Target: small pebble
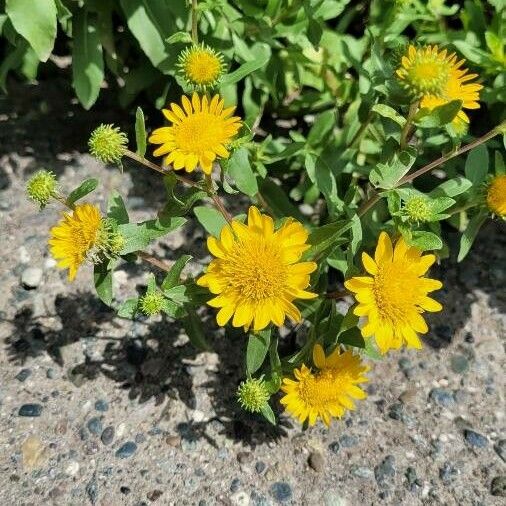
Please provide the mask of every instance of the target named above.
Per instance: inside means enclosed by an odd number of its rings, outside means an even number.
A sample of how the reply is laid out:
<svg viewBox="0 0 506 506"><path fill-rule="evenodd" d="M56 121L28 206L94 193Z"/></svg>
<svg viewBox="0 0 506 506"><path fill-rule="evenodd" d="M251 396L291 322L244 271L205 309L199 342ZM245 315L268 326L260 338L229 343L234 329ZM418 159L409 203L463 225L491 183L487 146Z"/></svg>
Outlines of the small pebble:
<svg viewBox="0 0 506 506"><path fill-rule="evenodd" d="M447 460L439 470L439 476L443 483L448 484L452 482L459 473L458 469L449 462Z"/></svg>
<svg viewBox="0 0 506 506"><path fill-rule="evenodd" d="M499 440L494 446L494 449L498 456L505 462L506 462L506 439L501 439L503 440Z"/></svg>
<svg viewBox="0 0 506 506"><path fill-rule="evenodd" d="M466 372L469 368L469 362L467 358L463 355L458 354L451 357L450 364L452 371L458 374L462 374Z"/></svg>
<svg viewBox="0 0 506 506"><path fill-rule="evenodd" d="M125 486L121 486L120 488L120 492L125 495L128 495L131 491L131 489L129 487Z"/></svg>
<svg viewBox="0 0 506 506"><path fill-rule="evenodd" d="M95 435L99 436L102 432L103 428L101 419L97 417L92 417L87 423L87 427L90 432Z"/></svg>
<svg viewBox="0 0 506 506"><path fill-rule="evenodd" d="M350 448L356 446L358 443L358 438L354 436L344 435L339 438L339 444L341 448Z"/></svg>
<svg viewBox="0 0 506 506"><path fill-rule="evenodd" d="M23 271L21 275L21 282L24 288L28 290L35 289L41 284L43 272L42 269L35 267L29 267Z"/></svg>
<svg viewBox="0 0 506 506"><path fill-rule="evenodd" d="M18 412L18 415L24 417L38 417L41 415L42 411L42 406L39 404L25 404L20 407L20 408Z"/></svg>
<svg viewBox="0 0 506 506"><path fill-rule="evenodd" d="M488 444L488 439L484 436L470 429L464 429L464 436L466 441L470 446L480 448L485 448Z"/></svg>
<svg viewBox="0 0 506 506"><path fill-rule="evenodd" d="M19 372L15 377L18 381L23 382L32 374L32 371L29 369L25 368L20 371Z"/></svg>
<svg viewBox="0 0 506 506"><path fill-rule="evenodd" d="M113 426L107 426L103 431L101 435L101 440L104 445L108 445L109 444L113 441L114 437L115 431Z"/></svg>
<svg viewBox="0 0 506 506"><path fill-rule="evenodd" d="M238 491L241 485L241 480L238 478L234 478L231 483L230 488L230 492L234 493Z"/></svg>
<svg viewBox="0 0 506 506"><path fill-rule="evenodd" d="M98 486L95 475L92 478L86 486L86 492L89 498L92 505L96 504L96 502L98 498Z"/></svg>
<svg viewBox="0 0 506 506"><path fill-rule="evenodd" d="M286 502L292 498L292 491L291 487L288 483L284 482L276 482L270 487L270 491L275 500L279 502Z"/></svg>
<svg viewBox="0 0 506 506"><path fill-rule="evenodd" d="M97 400L95 403L95 408L97 411L104 412L108 411L109 407L108 402L104 400Z"/></svg>
<svg viewBox="0 0 506 506"><path fill-rule="evenodd" d="M374 478L374 474L373 470L369 469L370 468L354 465L352 465L350 469L351 474L359 478L366 479L370 479Z"/></svg>
<svg viewBox="0 0 506 506"><path fill-rule="evenodd" d="M129 441L125 443L115 452L116 457L123 459L129 458L130 457L135 453L137 449L137 445L132 441Z"/></svg>
<svg viewBox="0 0 506 506"><path fill-rule="evenodd" d="M137 444L141 444L145 442L146 440L145 434L139 433L135 435L135 441Z"/></svg>
<svg viewBox="0 0 506 506"><path fill-rule="evenodd" d="M491 483L490 490L490 491L493 496L506 497L506 475L501 475L503 476L498 476L494 477Z"/></svg>
<svg viewBox="0 0 506 506"><path fill-rule="evenodd" d="M255 469L258 474L262 474L265 470L267 466L266 465L264 462L260 461L257 461L255 465Z"/></svg>
<svg viewBox="0 0 506 506"><path fill-rule="evenodd" d="M46 377L49 379L54 379L56 376L55 370L52 368L48 368L46 372Z"/></svg>
<svg viewBox="0 0 506 506"><path fill-rule="evenodd" d="M152 502L156 502L161 496L164 493L160 490L156 489L147 494L147 498Z"/></svg>
<svg viewBox="0 0 506 506"><path fill-rule="evenodd" d="M380 464L375 467L374 472L376 480L380 486L385 486L394 479L396 472L394 465L396 461L392 455L388 455Z"/></svg>
<svg viewBox="0 0 506 506"><path fill-rule="evenodd" d="M322 472L324 468L325 464L325 462L324 458L320 452L314 451L312 452L311 452L308 458L308 463L311 468L315 471L318 472Z"/></svg>
<svg viewBox="0 0 506 506"><path fill-rule="evenodd" d="M338 441L330 443L328 447L330 451L336 454L338 453L340 449L340 445Z"/></svg>
<svg viewBox="0 0 506 506"><path fill-rule="evenodd" d="M181 444L181 437L177 435L170 435L165 438L165 442L170 446L175 447L179 447Z"/></svg>
<svg viewBox="0 0 506 506"><path fill-rule="evenodd" d="M65 470L65 473L70 476L75 476L79 470L80 466L78 462L76 461L71 461L68 465Z"/></svg>
<svg viewBox="0 0 506 506"><path fill-rule="evenodd" d="M429 395L429 399L433 401L437 404L444 407L451 407L455 405L455 398L452 392L442 388L435 388L430 391Z"/></svg>

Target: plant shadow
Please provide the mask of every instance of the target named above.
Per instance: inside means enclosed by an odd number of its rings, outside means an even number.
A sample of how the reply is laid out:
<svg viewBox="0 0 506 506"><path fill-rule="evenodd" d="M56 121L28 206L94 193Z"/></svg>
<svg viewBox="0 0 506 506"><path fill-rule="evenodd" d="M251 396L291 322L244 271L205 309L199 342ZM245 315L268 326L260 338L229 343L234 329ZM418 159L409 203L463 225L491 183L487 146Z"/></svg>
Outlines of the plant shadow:
<svg viewBox="0 0 506 506"><path fill-rule="evenodd" d="M67 295L58 295L55 300L55 314L49 315L53 322L50 328L42 324L43 318L35 317L30 306L20 309L11 322L15 329L5 341L6 349L9 360L21 365L44 354L48 355L59 367L66 368L64 379L79 387L102 376L115 383L125 392L130 400L135 400L140 404L152 402L158 407L160 420L171 420L171 400L176 399L183 402L190 414L197 408L196 389L203 389L209 398L212 415L204 421L182 421L175 426L182 440L190 442L204 440L216 448L221 447L215 437L227 438L251 448L263 443L285 437L292 423L281 415L278 426L274 427L261 418L241 411L236 399L236 389L243 377L242 354L237 352L237 347L246 345L245 336L222 337L208 313L203 316L213 353L199 351L189 341L177 339L184 331L178 323L164 319L155 322L138 317L121 338L104 335L108 329L119 325L115 312L103 305L90 291ZM81 342L84 349L84 358L70 368L65 362L65 347ZM204 382L195 386L195 372L200 368L206 369ZM212 367L207 362L210 356L214 357Z"/></svg>

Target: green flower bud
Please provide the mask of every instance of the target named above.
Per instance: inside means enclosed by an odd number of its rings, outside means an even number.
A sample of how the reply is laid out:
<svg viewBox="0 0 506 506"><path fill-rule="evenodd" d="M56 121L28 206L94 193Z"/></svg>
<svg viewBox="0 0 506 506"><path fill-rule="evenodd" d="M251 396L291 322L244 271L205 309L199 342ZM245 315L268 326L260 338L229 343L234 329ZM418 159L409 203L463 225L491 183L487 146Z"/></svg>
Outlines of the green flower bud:
<svg viewBox="0 0 506 506"><path fill-rule="evenodd" d="M158 314L161 310L163 306L164 301L164 297L162 293L158 291L154 291L150 292L147 292L144 296L139 299L139 307L142 313L143 313L147 316L152 316Z"/></svg>
<svg viewBox="0 0 506 506"><path fill-rule="evenodd" d="M93 131L89 140L89 145L90 153L96 158L104 163L119 163L125 151L128 141L126 134L118 128L111 124L110 125L102 124Z"/></svg>
<svg viewBox="0 0 506 506"><path fill-rule="evenodd" d="M45 170L40 170L31 176L26 185L26 191L29 198L40 205L41 209L45 207L51 198L56 195L57 187L57 180L55 175L53 172Z"/></svg>
<svg viewBox="0 0 506 506"><path fill-rule="evenodd" d="M430 221L433 213L431 208L430 201L424 197L413 197L407 201L404 206L404 212L407 216L409 221L414 222L425 222Z"/></svg>
<svg viewBox="0 0 506 506"><path fill-rule="evenodd" d="M270 397L267 387L264 381L261 379L250 378L239 385L237 392L238 401L242 408L250 412L257 412L261 411L262 407L266 404Z"/></svg>

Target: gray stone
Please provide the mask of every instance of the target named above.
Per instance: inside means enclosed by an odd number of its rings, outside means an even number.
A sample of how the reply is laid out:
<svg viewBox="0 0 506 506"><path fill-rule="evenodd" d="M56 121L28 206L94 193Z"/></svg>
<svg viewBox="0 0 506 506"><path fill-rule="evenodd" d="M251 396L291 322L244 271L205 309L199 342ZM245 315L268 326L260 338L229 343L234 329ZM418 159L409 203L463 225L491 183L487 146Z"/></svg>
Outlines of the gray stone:
<svg viewBox="0 0 506 506"><path fill-rule="evenodd" d="M451 391L441 388L435 388L430 391L429 395L429 399L441 406L446 407L451 407L455 405L455 399L454 395Z"/></svg>
<svg viewBox="0 0 506 506"><path fill-rule="evenodd" d="M339 438L339 444L341 448L350 448L356 446L358 443L358 438L354 436L344 435Z"/></svg>
<svg viewBox="0 0 506 506"><path fill-rule="evenodd" d="M99 436L102 432L103 428L101 419L98 417L92 417L87 423L87 427L90 432L95 435Z"/></svg>
<svg viewBox="0 0 506 506"><path fill-rule="evenodd" d="M469 361L464 355L458 354L451 357L450 364L452 371L458 374L462 374L466 372L469 368Z"/></svg>
<svg viewBox="0 0 506 506"><path fill-rule="evenodd" d="M129 441L125 443L115 452L116 457L120 458L121 459L125 459L130 457L135 453L137 449L137 445L132 441Z"/></svg>
<svg viewBox="0 0 506 506"><path fill-rule="evenodd" d="M19 372L15 377L18 381L22 382L26 381L26 380L32 373L31 369L25 368L20 371Z"/></svg>
<svg viewBox="0 0 506 506"><path fill-rule="evenodd" d="M21 283L25 289L35 289L41 284L43 272L42 269L35 267L29 267L23 271L21 275Z"/></svg>
<svg viewBox="0 0 506 506"><path fill-rule="evenodd" d="M380 486L385 487L392 483L396 473L395 466L395 460L392 455L388 455L380 464L375 467L374 472L376 480Z"/></svg>
<svg viewBox="0 0 506 506"><path fill-rule="evenodd" d="M91 479L86 486L86 492L92 505L95 505L97 501L98 497L98 486L97 481L95 475Z"/></svg>
<svg viewBox="0 0 506 506"><path fill-rule="evenodd" d="M104 412L108 411L109 407L108 403L106 400L100 399L95 402L95 408L97 411Z"/></svg>
<svg viewBox="0 0 506 506"><path fill-rule="evenodd" d="M48 368L46 372L46 377L49 379L54 379L56 376L55 370L52 368Z"/></svg>
<svg viewBox="0 0 506 506"><path fill-rule="evenodd" d="M324 468L325 464L325 461L323 456L320 452L316 451L312 451L314 452L311 452L308 458L308 463L309 465L314 471L318 472L322 472Z"/></svg>
<svg viewBox="0 0 506 506"><path fill-rule="evenodd" d="M470 429L464 429L464 436L466 441L470 446L478 448L485 448L488 444L488 439L484 436Z"/></svg>
<svg viewBox="0 0 506 506"><path fill-rule="evenodd" d="M270 492L275 500L281 503L288 501L292 498L293 493L291 487L288 483L284 482L275 482L270 488Z"/></svg>
<svg viewBox="0 0 506 506"><path fill-rule="evenodd" d="M374 477L374 473L372 469L366 467L354 465L353 464L350 468L350 472L353 476L364 479L373 479Z"/></svg>
<svg viewBox="0 0 506 506"><path fill-rule="evenodd" d="M493 496L506 497L506 475L501 475L503 476L498 476L494 477L491 483L490 490L490 492Z"/></svg>
<svg viewBox="0 0 506 506"><path fill-rule="evenodd" d="M335 442L330 443L328 447L330 451L336 454L338 454L339 450L340 450L340 446L339 442L335 441Z"/></svg>
<svg viewBox="0 0 506 506"><path fill-rule="evenodd" d="M506 462L506 439L501 439L503 440L499 440L494 446L494 449L498 456L505 462Z"/></svg>
<svg viewBox="0 0 506 506"><path fill-rule="evenodd" d="M21 406L18 412L18 415L24 417L38 417L41 415L42 411L42 405L34 403L32 404L25 404Z"/></svg>
<svg viewBox="0 0 506 506"><path fill-rule="evenodd" d="M458 469L452 464L447 460L439 470L439 477L443 483L448 484L452 482L459 473Z"/></svg>
<svg viewBox="0 0 506 506"><path fill-rule="evenodd" d="M266 465L263 461L257 461L255 465L255 469L258 474L262 474L265 470L267 466Z"/></svg>
<svg viewBox="0 0 506 506"><path fill-rule="evenodd" d="M101 435L101 440L104 445L109 445L113 441L115 433L114 427L112 426L107 426L103 431Z"/></svg>

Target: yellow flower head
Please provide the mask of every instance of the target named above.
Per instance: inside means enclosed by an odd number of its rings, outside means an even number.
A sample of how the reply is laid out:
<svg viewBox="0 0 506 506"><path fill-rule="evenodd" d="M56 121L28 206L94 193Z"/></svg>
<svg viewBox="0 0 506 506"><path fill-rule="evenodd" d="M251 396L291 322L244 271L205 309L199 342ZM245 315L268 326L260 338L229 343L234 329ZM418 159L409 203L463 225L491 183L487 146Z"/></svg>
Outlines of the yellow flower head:
<svg viewBox="0 0 506 506"><path fill-rule="evenodd" d="M212 164L216 157L228 158L229 154L227 147L240 128L241 124L240 118L232 115L236 107L224 108L224 101L216 94L210 102L205 95L201 98L194 92L191 102L187 96L182 96L182 108L173 102L170 109L161 110L165 117L171 122L171 126L156 129L149 138L150 143L162 145L153 152L154 156L160 156L167 155L164 162L168 165L172 164L175 170L184 169L188 172L192 172L199 165L206 174L210 174L212 170Z"/></svg>
<svg viewBox="0 0 506 506"><path fill-rule="evenodd" d="M69 268L68 278L71 282L74 279L78 269L101 239L102 219L99 208L90 204L82 204L76 206L73 213L64 213L63 217L59 224L51 229L51 235L49 243L52 256L57 260L59 268Z"/></svg>
<svg viewBox="0 0 506 506"><path fill-rule="evenodd" d="M310 275L317 267L314 262L299 262L302 255L309 247L306 243L309 234L300 223L293 219L289 219L276 231L271 217L261 214L256 207L250 207L247 225L235 220L229 225L224 226L218 239L210 236L206 242L210 253L216 257L210 263L205 274L198 279L197 284L208 288L211 293L217 295L208 302L211 307L220 308L217 314L217 324L223 326L232 318L233 327L253 328L254 332L263 329L271 322L278 326L283 325L286 316L297 322L301 320L301 314L293 303L294 299L311 299L317 295L305 290L310 284Z"/></svg>
<svg viewBox="0 0 506 506"><path fill-rule="evenodd" d="M506 175L497 175L488 183L486 198L487 205L491 212L501 217L506 218Z"/></svg>
<svg viewBox="0 0 506 506"><path fill-rule="evenodd" d="M354 354L349 350L341 354L337 348L330 356L325 357L323 349L320 345L315 345L313 352L313 362L320 371L313 373L304 363L301 368L294 370L295 380L288 378L283 378L281 389L286 395L280 401L288 412L303 424L307 419L310 426L314 425L317 419L321 418L328 427L332 418L341 418L347 410L353 410L355 406L352 399L363 399L367 397L366 393L356 385L369 381L364 375L370 369L363 364L359 356Z"/></svg>
<svg viewBox="0 0 506 506"><path fill-rule="evenodd" d="M440 289L443 285L440 281L423 277L436 258L432 254L422 256L420 250L409 246L402 237L393 246L390 237L383 231L379 238L375 253L374 259L364 252L362 258L364 268L371 276L354 277L345 282L345 287L354 293L358 304L353 312L357 315L367 318L367 323L362 329L362 336L367 337L374 336L381 353L385 353L391 349L399 349L404 342L409 347L420 349L422 345L417 333L427 333L428 327L421 314L425 311L441 311L442 305L426 295L430 292Z"/></svg>
<svg viewBox="0 0 506 506"><path fill-rule="evenodd" d="M414 45L409 45L407 54L402 57L401 66L396 72L397 76L403 85L413 96L417 97L429 94L437 96L442 95L449 77L452 66L452 56L448 55L446 49L440 52L437 46L429 46L416 49Z"/></svg>
<svg viewBox="0 0 506 506"><path fill-rule="evenodd" d="M215 87L218 83L225 70L225 67L222 54L203 44L201 45L195 45L182 51L178 58L177 66L180 73L190 87L203 91L209 88Z"/></svg>

